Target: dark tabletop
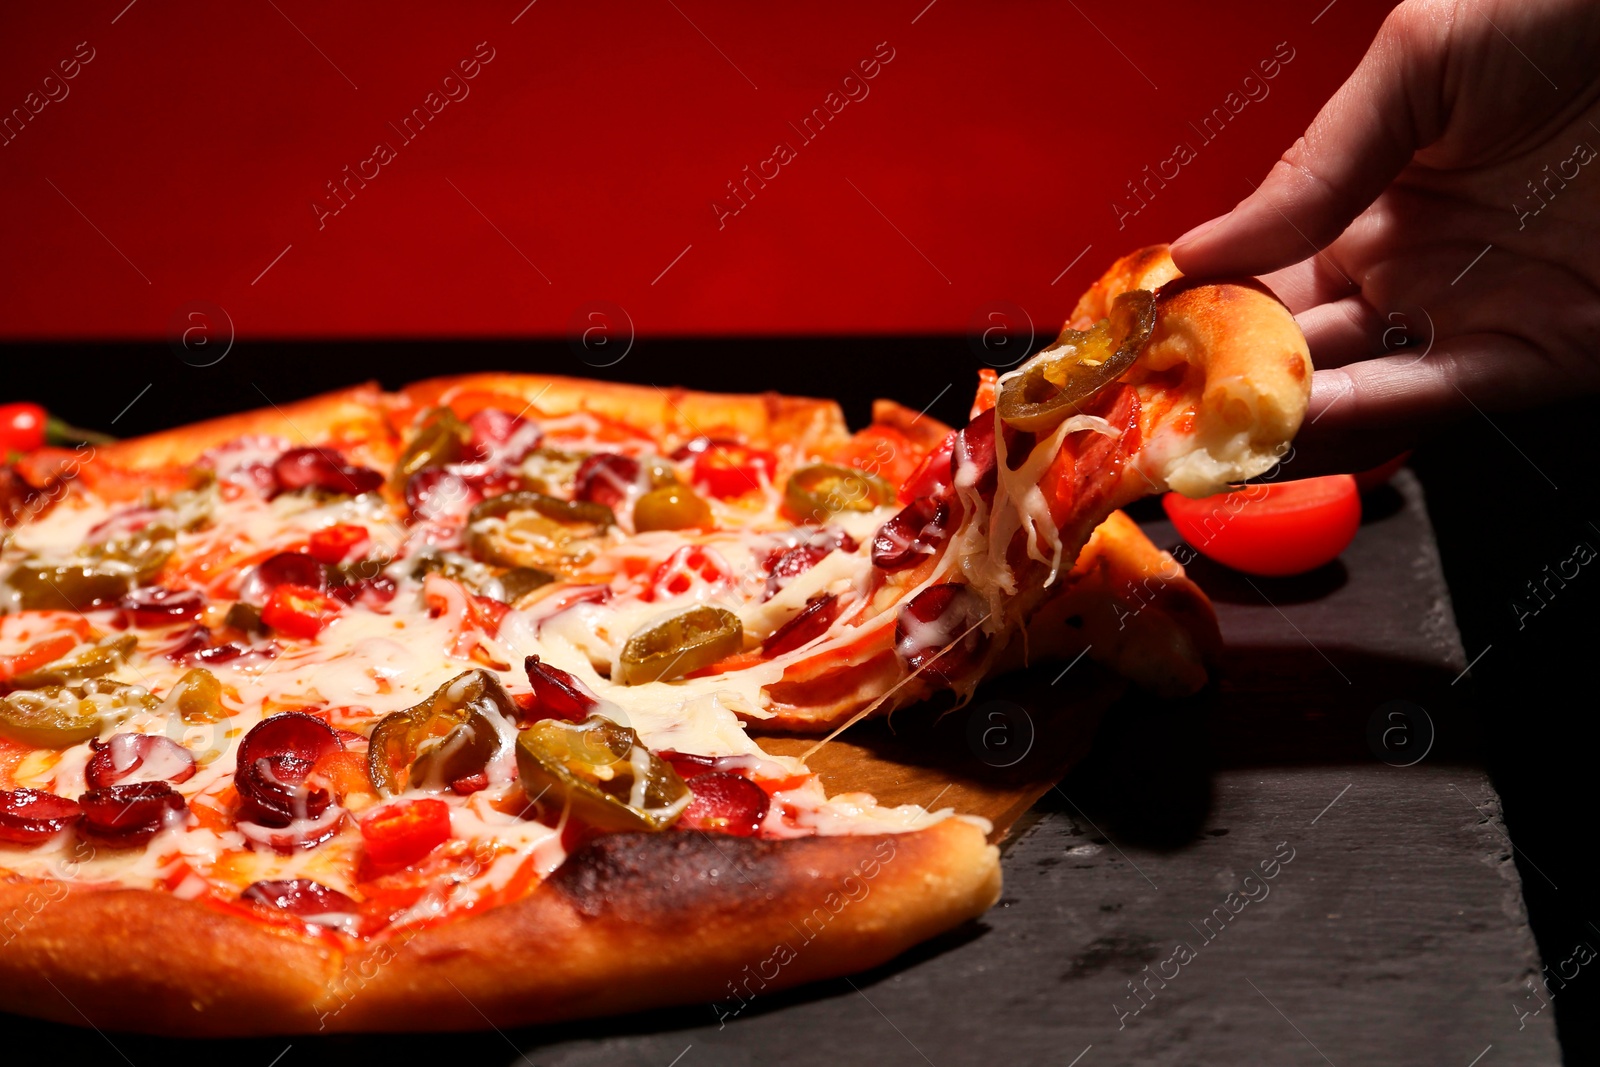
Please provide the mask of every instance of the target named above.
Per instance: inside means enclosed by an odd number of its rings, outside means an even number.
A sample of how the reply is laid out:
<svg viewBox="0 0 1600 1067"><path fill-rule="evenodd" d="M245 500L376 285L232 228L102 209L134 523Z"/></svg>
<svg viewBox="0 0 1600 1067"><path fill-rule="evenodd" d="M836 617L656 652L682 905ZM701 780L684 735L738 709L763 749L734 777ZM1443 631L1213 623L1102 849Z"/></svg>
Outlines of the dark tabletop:
<svg viewBox="0 0 1600 1067"><path fill-rule="evenodd" d="M1516 868L1472 725L1469 676L1417 480L1403 472L1392 488L1367 498L1365 527L1340 562L1304 579L1247 579L1200 561L1189 570L1215 599L1229 649L1218 683L1201 698L1169 705L1128 698L1105 718L1092 755L1017 824L1004 850L1004 898L984 918L874 972L754 1000L721 1024L710 1005L549 1029L436 1037L307 1037L182 1045L181 1052L280 1067L398 1057L407 1062L522 1062L540 1065L856 1064L1340 1064L1546 1064L1558 1061L1552 1015L1523 983L1540 972ZM98 1062L165 1063L176 1049L166 1041L4 1019L7 1048L42 1038ZM1154 507L1142 514L1158 544L1176 543ZM1050 711L1034 697L1033 714L1048 726Z"/></svg>

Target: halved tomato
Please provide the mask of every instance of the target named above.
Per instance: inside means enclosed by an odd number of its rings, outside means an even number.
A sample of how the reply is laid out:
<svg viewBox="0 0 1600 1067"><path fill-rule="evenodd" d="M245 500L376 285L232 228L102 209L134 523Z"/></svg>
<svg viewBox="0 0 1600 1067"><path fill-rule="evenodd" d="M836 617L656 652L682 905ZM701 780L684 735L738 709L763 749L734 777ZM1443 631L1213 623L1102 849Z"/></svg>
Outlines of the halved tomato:
<svg viewBox="0 0 1600 1067"><path fill-rule="evenodd" d="M1263 576L1287 576L1307 572L1334 560L1352 541L1360 524L1361 506L1356 481L1351 475L1337 475L1271 484L1263 483L1208 498L1191 499L1169 492L1163 499L1164 509L1184 540L1207 557L1240 571Z"/></svg>

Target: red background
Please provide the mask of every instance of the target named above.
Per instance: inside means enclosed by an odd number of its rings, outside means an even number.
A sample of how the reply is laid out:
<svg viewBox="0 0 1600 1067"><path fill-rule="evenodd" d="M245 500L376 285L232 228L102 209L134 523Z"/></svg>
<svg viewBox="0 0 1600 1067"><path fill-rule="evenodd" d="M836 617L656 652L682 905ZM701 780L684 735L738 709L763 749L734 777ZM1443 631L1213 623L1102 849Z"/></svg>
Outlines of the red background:
<svg viewBox="0 0 1600 1067"><path fill-rule="evenodd" d="M0 41L0 111L17 107L84 40L96 56L0 153L0 237L9 276L0 298L0 329L7 338L160 338L183 303L207 299L228 310L240 338L561 335L586 301L610 300L628 310L640 335L962 333L988 300L1020 304L1045 330L1118 252L1176 234L1237 201L1356 63L1387 7L1367 0L1211 4L1067 2L738 5L695 0L607 3L314 5L303 0L260 0L238 5L112 1L8 8ZM414 143L402 146L390 128L485 40L495 56ZM812 144L791 129L884 41L895 56ZM1295 56L1209 145L1187 125L1219 106L1282 41ZM399 155L321 230L310 204L384 139ZM783 140L799 155L720 230L710 203ZM1184 139L1198 155L1122 229L1112 204Z"/></svg>

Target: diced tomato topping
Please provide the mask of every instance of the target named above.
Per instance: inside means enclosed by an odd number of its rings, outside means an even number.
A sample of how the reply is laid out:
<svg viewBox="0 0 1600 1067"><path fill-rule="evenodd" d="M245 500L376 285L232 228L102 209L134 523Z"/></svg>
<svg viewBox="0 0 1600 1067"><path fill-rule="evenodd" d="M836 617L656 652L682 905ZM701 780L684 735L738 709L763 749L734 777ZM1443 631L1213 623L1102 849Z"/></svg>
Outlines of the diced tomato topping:
<svg viewBox="0 0 1600 1067"><path fill-rule="evenodd" d="M798 788L806 784L810 779L810 775L794 775L779 779L755 779L756 783L770 796L776 793Z"/></svg>
<svg viewBox="0 0 1600 1067"><path fill-rule="evenodd" d="M649 587L642 596L647 600L664 599L684 594L697 584L719 586L728 583L731 575L731 568L725 559L713 549L698 545L685 545L674 551L652 574Z"/></svg>
<svg viewBox="0 0 1600 1067"><path fill-rule="evenodd" d="M332 752L317 759L306 779L308 786L315 788L325 786L329 789L336 802L343 803L351 794L371 794L375 792L369 773L367 756L364 751L347 750ZM340 739L349 745L347 738L354 738L365 744L365 738L339 730Z"/></svg>
<svg viewBox="0 0 1600 1067"><path fill-rule="evenodd" d="M763 652L738 652L699 669L685 674L685 678L698 678L740 671L760 663L769 657Z"/></svg>
<svg viewBox="0 0 1600 1067"><path fill-rule="evenodd" d="M776 465L776 457L772 452L732 443L712 442L694 457L692 480L695 484L720 500L735 497L760 489L764 479L771 483Z"/></svg>
<svg viewBox="0 0 1600 1067"><path fill-rule="evenodd" d="M337 599L327 596L310 587L288 584L283 584L274 589L262 611L262 621L277 632L311 641L338 615L341 605Z"/></svg>
<svg viewBox="0 0 1600 1067"><path fill-rule="evenodd" d="M311 532L309 543L309 553L319 562L330 565L338 564L348 558L352 552L371 539L366 528L360 525L340 523Z"/></svg>
<svg viewBox="0 0 1600 1067"><path fill-rule="evenodd" d="M36 669L62 657L78 645L79 639L73 634L57 634L34 643L21 653L0 657L0 685L17 676Z"/></svg>
<svg viewBox="0 0 1600 1067"><path fill-rule="evenodd" d="M385 805L358 821L368 857L377 865L387 867L407 866L420 860L451 837L450 808L444 801L426 798Z"/></svg>
<svg viewBox="0 0 1600 1067"><path fill-rule="evenodd" d="M509 604L492 598L469 594L468 601L468 614L475 626L492 636L498 633L501 622L511 609Z"/></svg>

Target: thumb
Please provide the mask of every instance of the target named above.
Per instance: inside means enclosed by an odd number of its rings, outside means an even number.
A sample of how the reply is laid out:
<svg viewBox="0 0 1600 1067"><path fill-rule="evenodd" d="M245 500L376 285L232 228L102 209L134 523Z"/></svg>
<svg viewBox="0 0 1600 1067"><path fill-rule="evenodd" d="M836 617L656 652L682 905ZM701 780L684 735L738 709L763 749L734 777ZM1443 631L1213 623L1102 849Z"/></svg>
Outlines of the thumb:
<svg viewBox="0 0 1600 1067"><path fill-rule="evenodd" d="M1260 186L1226 215L1196 228L1174 242L1170 250L1175 263L1186 276L1261 275L1299 262L1330 244L1404 169L1418 149L1436 140L1443 128L1442 84L1448 23L1422 5L1409 2L1391 13L1356 70L1320 111L1302 137L1278 160Z"/></svg>

